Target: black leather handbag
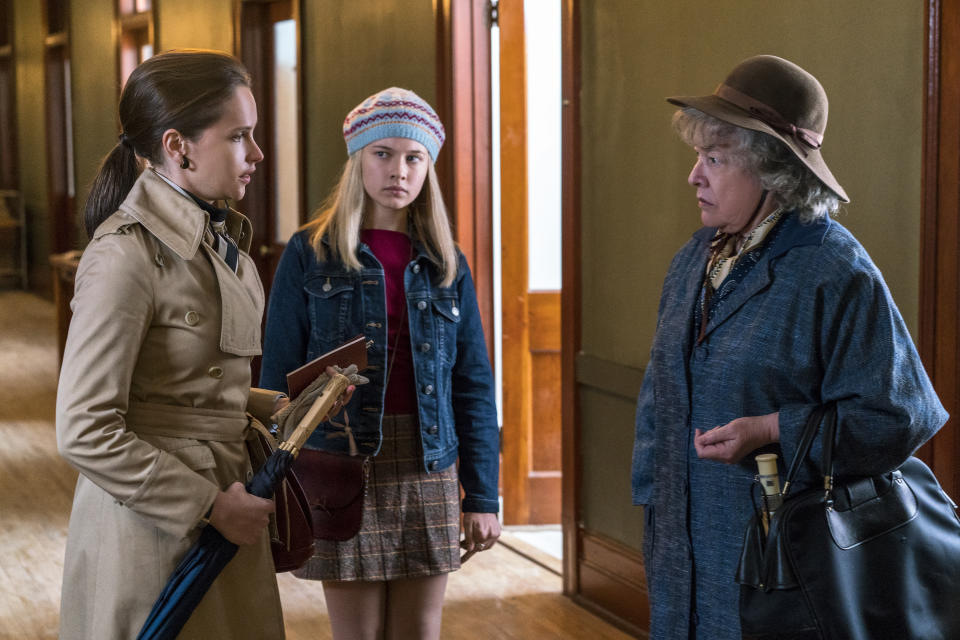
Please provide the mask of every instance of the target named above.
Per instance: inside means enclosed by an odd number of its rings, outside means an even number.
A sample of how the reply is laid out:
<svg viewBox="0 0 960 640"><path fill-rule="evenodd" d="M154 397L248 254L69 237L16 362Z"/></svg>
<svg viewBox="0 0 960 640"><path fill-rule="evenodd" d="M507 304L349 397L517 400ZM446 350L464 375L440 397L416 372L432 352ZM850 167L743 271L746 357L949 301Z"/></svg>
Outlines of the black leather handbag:
<svg viewBox="0 0 960 640"><path fill-rule="evenodd" d="M878 476L833 480L832 461L837 419L834 403L817 409L807 422L796 457L791 463L784 487L784 501L769 520L769 533L765 533L759 512L751 519L745 536L736 578L740 585L740 613L742 637L746 640L814 640L943 639L960 638L960 524L953 501L947 496L926 464L911 456L898 470ZM825 486L787 495L823 420L824 426L822 468Z"/></svg>

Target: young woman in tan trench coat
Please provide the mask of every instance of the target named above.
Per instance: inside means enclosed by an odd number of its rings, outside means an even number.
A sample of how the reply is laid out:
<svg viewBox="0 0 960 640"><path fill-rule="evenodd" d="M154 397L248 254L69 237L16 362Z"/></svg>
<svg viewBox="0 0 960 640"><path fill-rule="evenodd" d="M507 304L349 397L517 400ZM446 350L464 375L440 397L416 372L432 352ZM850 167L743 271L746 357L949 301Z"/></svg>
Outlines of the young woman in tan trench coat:
<svg viewBox="0 0 960 640"><path fill-rule="evenodd" d="M73 311L57 397L57 437L61 454L79 470L65 559L61 612L61 639L118 639L135 637L172 570L208 521L241 547L184 627L180 638L276 639L285 636L266 527L273 503L246 493L242 484L251 472L244 442L249 413L264 416L274 412L277 393L250 389L250 357L260 353L260 326L265 294L248 251L251 223L239 213L210 204L222 199L240 200L262 154L252 137L257 118L248 75L238 61L221 53L191 51L164 53L145 62L131 75L120 99L121 139L102 166L87 203L86 222L91 239L77 271Z"/></svg>

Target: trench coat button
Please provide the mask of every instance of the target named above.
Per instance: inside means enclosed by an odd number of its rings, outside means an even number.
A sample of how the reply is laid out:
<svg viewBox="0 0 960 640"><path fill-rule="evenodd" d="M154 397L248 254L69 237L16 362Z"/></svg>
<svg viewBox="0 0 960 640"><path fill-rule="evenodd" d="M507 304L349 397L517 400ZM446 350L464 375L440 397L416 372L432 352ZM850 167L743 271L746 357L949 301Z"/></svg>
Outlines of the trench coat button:
<svg viewBox="0 0 960 640"><path fill-rule="evenodd" d="M208 369L207 374L211 377L216 379L220 379L223 377L224 373L223 369L218 366L212 366Z"/></svg>
<svg viewBox="0 0 960 640"><path fill-rule="evenodd" d="M163 253L158 252L155 256L155 262L157 266L162 267L164 266L164 258L162 254Z"/></svg>
<svg viewBox="0 0 960 640"><path fill-rule="evenodd" d="M423 392L427 395L429 395L433 393L434 389L433 385L428 384L423 388Z"/></svg>
<svg viewBox="0 0 960 640"><path fill-rule="evenodd" d="M425 310L427 307L427 303L422 300L417 303L417 309L421 311Z"/></svg>
<svg viewBox="0 0 960 640"><path fill-rule="evenodd" d="M432 461L429 463L429 467L430 471L436 471L436 470L438 466L438 462L436 461Z"/></svg>
<svg viewBox="0 0 960 640"><path fill-rule="evenodd" d="M438 432L438 426L436 425L431 425L427 430L428 434L432 435L436 435Z"/></svg>
<svg viewBox="0 0 960 640"><path fill-rule="evenodd" d="M427 352L431 350L431 345L428 343L422 343L420 346L420 350L423 352Z"/></svg>
<svg viewBox="0 0 960 640"><path fill-rule="evenodd" d="M198 324L199 320L199 316L198 312L191 310L184 315L184 320L188 326L194 326Z"/></svg>
<svg viewBox="0 0 960 640"><path fill-rule="evenodd" d="M452 309L452 314L456 317L460 316L460 312L458 308L454 306Z"/></svg>
<svg viewBox="0 0 960 640"><path fill-rule="evenodd" d="M419 273L421 268L419 264L414 264L412 268L412 270L414 274L418 274Z"/></svg>

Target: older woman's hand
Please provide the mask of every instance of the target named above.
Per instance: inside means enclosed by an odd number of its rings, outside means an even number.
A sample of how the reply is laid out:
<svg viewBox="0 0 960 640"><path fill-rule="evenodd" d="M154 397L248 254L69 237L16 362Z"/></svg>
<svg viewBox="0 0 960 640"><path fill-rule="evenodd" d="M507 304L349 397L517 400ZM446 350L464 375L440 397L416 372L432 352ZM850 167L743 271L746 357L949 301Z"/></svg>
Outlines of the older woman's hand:
<svg viewBox="0 0 960 640"><path fill-rule="evenodd" d="M751 452L767 444L779 441L779 412L760 416L739 418L705 432L699 429L695 431L694 444L698 457L735 465Z"/></svg>

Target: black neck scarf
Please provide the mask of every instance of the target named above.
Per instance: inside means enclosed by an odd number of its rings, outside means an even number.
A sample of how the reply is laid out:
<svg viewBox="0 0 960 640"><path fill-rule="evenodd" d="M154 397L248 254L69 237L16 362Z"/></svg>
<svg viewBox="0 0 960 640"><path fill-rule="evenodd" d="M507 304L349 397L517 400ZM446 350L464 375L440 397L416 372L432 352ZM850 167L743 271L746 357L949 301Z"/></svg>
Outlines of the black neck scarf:
<svg viewBox="0 0 960 640"><path fill-rule="evenodd" d="M239 250L237 244L227 232L225 226L228 210L224 208L219 208L188 191L184 190L196 203L200 207L210 215L210 228L214 236L213 248L233 271L237 273L239 257Z"/></svg>

